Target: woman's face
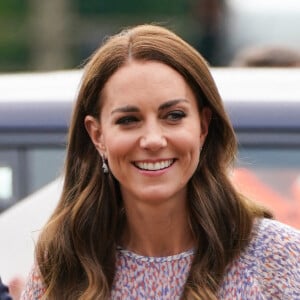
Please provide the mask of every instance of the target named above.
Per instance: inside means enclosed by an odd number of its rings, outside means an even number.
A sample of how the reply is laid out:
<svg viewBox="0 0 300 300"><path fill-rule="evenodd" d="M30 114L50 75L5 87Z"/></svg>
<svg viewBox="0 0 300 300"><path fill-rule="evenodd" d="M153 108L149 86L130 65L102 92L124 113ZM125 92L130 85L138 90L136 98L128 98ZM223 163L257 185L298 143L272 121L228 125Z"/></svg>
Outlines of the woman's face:
<svg viewBox="0 0 300 300"><path fill-rule="evenodd" d="M197 105L195 95L180 74L165 64L153 61L144 62L132 61L121 68L110 77L103 90L101 99L102 107L99 120L96 120L89 116L85 119L85 125L98 151L104 154L108 161L110 171L120 183L121 190L124 201L138 201L156 204L162 201L169 201L173 199L186 199L186 187L199 162L200 150L206 138L211 113L208 108L204 108L200 114Z"/></svg>

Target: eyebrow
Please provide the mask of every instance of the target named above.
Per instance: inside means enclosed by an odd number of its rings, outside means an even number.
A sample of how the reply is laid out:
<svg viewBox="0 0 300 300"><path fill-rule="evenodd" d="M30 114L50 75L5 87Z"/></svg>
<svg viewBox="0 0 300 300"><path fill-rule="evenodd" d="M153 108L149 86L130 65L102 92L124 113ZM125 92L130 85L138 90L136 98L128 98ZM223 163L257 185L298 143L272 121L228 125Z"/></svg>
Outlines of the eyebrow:
<svg viewBox="0 0 300 300"><path fill-rule="evenodd" d="M122 112L121 113L135 112L139 112L140 110L138 107L129 105L125 105L127 106L119 107L117 108L112 111L111 114ZM159 110L163 110L171 107L179 103L184 102L189 102L185 99L173 99L175 100L170 100L164 103L159 106Z"/></svg>
<svg viewBox="0 0 300 300"><path fill-rule="evenodd" d="M179 103L184 102L189 102L185 99L173 99L175 100L171 100L164 103L159 106L159 110L163 110L173 106Z"/></svg>

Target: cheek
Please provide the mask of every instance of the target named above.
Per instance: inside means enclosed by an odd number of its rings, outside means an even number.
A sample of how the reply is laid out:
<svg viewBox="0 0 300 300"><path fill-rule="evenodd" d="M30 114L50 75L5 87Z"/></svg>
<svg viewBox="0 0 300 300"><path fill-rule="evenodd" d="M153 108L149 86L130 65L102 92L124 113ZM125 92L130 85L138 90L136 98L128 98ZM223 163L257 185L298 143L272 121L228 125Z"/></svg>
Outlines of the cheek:
<svg viewBox="0 0 300 300"><path fill-rule="evenodd" d="M185 166L185 167L189 168L193 166L195 169L199 162L200 152L200 147L201 149L200 143L200 139L195 137L195 135L191 134L186 134L180 138L179 137L176 141L176 146L178 153L183 159L182 161Z"/></svg>
<svg viewBox="0 0 300 300"><path fill-rule="evenodd" d="M109 163L112 166L126 157L130 154L134 144L135 144L134 139L129 137L128 135L120 134L115 133L117 134L109 134L108 136L104 136L104 143L106 151L106 155Z"/></svg>
<svg viewBox="0 0 300 300"><path fill-rule="evenodd" d="M201 135L200 128L195 126L190 126L181 131L177 131L174 135L173 141L176 142L178 148L184 151L198 152L201 147Z"/></svg>

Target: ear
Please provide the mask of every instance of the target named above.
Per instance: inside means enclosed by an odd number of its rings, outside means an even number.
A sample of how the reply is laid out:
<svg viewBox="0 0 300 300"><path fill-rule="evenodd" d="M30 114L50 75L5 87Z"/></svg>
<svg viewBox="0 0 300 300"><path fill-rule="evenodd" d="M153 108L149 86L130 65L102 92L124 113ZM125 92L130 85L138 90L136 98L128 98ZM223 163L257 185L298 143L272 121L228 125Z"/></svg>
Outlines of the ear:
<svg viewBox="0 0 300 300"><path fill-rule="evenodd" d="M209 125L211 120L212 114L212 112L210 108L209 107L206 107L202 108L200 115L201 128L201 132L200 139L201 145L203 145L207 136L209 129Z"/></svg>
<svg viewBox="0 0 300 300"><path fill-rule="evenodd" d="M85 117L84 121L85 127L92 141L100 155L104 154L105 156L105 146L103 141L103 137L100 123L99 122L97 119L89 115Z"/></svg>

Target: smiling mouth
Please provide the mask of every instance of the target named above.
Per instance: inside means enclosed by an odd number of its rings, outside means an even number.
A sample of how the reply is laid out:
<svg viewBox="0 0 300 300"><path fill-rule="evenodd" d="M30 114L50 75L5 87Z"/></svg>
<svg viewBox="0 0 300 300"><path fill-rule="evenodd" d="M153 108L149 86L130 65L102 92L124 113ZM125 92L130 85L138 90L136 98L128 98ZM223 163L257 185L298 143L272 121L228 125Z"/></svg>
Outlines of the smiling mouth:
<svg viewBox="0 0 300 300"><path fill-rule="evenodd" d="M138 168L142 170L152 171L156 171L164 169L169 167L174 163L175 159L169 159L171 160L167 160L156 162L135 162L134 165Z"/></svg>

